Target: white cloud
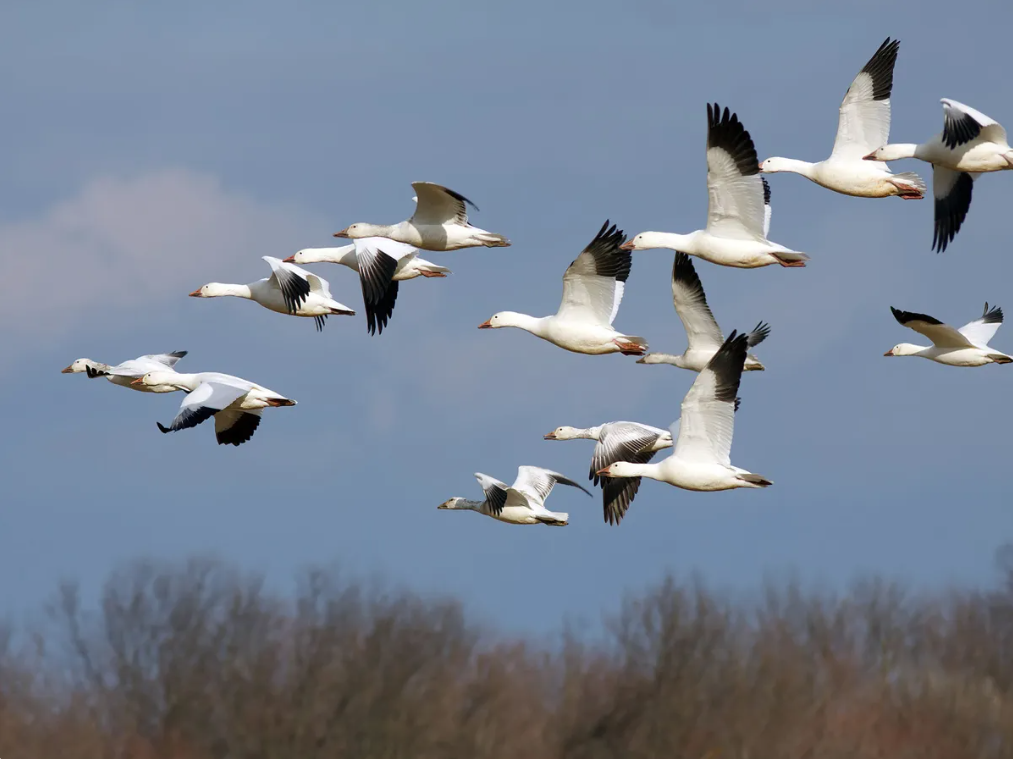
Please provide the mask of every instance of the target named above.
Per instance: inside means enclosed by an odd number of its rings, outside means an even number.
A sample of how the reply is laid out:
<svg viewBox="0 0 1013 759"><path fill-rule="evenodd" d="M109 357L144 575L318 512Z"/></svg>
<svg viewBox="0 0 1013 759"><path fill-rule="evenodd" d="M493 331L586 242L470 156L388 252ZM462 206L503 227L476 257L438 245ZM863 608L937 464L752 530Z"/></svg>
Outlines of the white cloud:
<svg viewBox="0 0 1013 759"><path fill-rule="evenodd" d="M179 298L201 284L230 271L221 263L298 249L308 230L320 229L320 221L294 207L269 205L224 188L216 177L188 170L169 169L132 178L109 177L92 180L77 195L54 206L39 218L0 226L0 249L5 250L6 276L0 279L0 320L15 350L41 335L53 337L72 331L85 314L112 310L118 319L140 307L153 314L166 300Z"/></svg>

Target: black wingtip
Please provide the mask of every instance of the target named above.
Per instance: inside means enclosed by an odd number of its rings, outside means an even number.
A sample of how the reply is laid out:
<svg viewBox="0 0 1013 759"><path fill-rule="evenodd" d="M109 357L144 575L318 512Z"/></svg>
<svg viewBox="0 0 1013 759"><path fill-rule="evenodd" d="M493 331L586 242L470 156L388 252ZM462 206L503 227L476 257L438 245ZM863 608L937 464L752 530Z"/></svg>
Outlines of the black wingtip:
<svg viewBox="0 0 1013 759"><path fill-rule="evenodd" d="M726 106L722 112L718 103L707 105L708 115L707 149L721 149L728 153L736 165L741 176L752 176L759 173L759 161L754 144L750 135L739 120L737 114L731 113Z"/></svg>
<svg viewBox="0 0 1013 759"><path fill-rule="evenodd" d="M611 277L620 282L626 282L631 271L632 259L631 252L620 248L626 241L625 233L607 219L592 241L581 251L591 253L595 263L595 273L599 276Z"/></svg>
<svg viewBox="0 0 1013 759"><path fill-rule="evenodd" d="M181 358L185 357L189 353L185 349L180 351L174 351L167 354L172 357Z"/></svg>
<svg viewBox="0 0 1013 759"><path fill-rule="evenodd" d="M164 426L159 422L155 422L159 430L164 434L169 432L173 430Z"/></svg>
<svg viewBox="0 0 1013 759"><path fill-rule="evenodd" d="M715 374L717 381L715 392L716 399L720 401L734 403L737 397L741 376L747 355L748 341L748 335L734 329L707 364L707 369Z"/></svg>
<svg viewBox="0 0 1013 759"><path fill-rule="evenodd" d="M993 323L998 324L1003 324L1003 313L1001 307L996 306L990 309L988 304L986 301L983 312L982 323L989 324Z"/></svg>
<svg viewBox="0 0 1013 759"><path fill-rule="evenodd" d="M770 205L771 201L771 190L770 185L766 179L767 178L760 176L763 184L764 196L764 205Z"/></svg>
<svg viewBox="0 0 1013 759"><path fill-rule="evenodd" d="M893 75L900 44L899 40L892 40L889 36L881 45L860 72L870 75L873 83L873 99L879 101L889 99L892 93Z"/></svg>
<svg viewBox="0 0 1013 759"><path fill-rule="evenodd" d="M943 252L954 239L966 218L972 198L974 181L969 173L961 172L945 197L935 199L934 214L934 226L932 248L938 253Z"/></svg>

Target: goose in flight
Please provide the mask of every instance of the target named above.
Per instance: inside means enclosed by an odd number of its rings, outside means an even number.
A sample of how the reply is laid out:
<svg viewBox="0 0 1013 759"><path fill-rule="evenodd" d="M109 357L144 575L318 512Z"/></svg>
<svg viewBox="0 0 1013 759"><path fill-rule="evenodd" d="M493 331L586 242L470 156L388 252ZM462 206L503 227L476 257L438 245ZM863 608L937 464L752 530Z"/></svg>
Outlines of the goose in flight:
<svg viewBox="0 0 1013 759"><path fill-rule="evenodd" d="M706 228L686 234L655 232L641 232L623 246L627 250L643 250L655 248L669 248L702 258L716 264L740 268L754 268L776 264L787 267L803 267L809 256L767 240L769 221L769 190L759 173L759 163L752 139L739 120L727 107L722 111L718 104L708 104L707 177L709 200Z"/></svg>
<svg viewBox="0 0 1013 759"><path fill-rule="evenodd" d="M631 266L631 255L623 249L624 234L607 220L595 237L568 267L563 277L562 302L556 314L540 318L510 311L499 312L480 325L479 329L517 327L571 352L593 355L615 353L626 355L641 355L649 348L643 337L626 335L615 330L612 325L620 304Z"/></svg>
<svg viewBox="0 0 1013 759"><path fill-rule="evenodd" d="M296 402L264 387L235 376L213 372L207 372L188 374L153 370L132 383L148 387L167 386L187 391L177 415L168 427L157 422L158 429L163 433L173 432L197 426L211 417L215 417L215 431L218 444L239 446L250 439L260 424L262 409L269 407L294 406Z"/></svg>
<svg viewBox="0 0 1013 759"><path fill-rule="evenodd" d="M473 247L507 247L511 242L503 236L475 227L468 222L467 204L478 210L477 206L462 195L445 187L428 182L412 182L416 194L417 207L411 218L394 225L380 225L365 223L355 223L334 234L335 237L353 238L384 237L423 249L434 251L447 251Z"/></svg>
<svg viewBox="0 0 1013 759"><path fill-rule="evenodd" d="M568 513L547 511L544 504L556 483L578 488L590 496L590 492L577 483L555 472L535 466L520 466L514 483L510 486L487 475L480 473L474 474L486 496L483 501L475 501L457 497L452 498L439 505L438 509L475 511L503 522L514 524L544 524L554 526L566 526L568 522Z"/></svg>
<svg viewBox="0 0 1013 759"><path fill-rule="evenodd" d="M763 488L773 483L762 476L734 466L730 463L730 456L738 389L747 352L748 336L733 331L696 379L682 402L680 419L672 425L671 431L675 444L673 453L659 463L619 461L602 468L596 473L600 476L624 478L647 477L689 490L700 491L714 491L741 488Z"/></svg>
<svg viewBox="0 0 1013 759"><path fill-rule="evenodd" d="M209 283L190 293L191 297L208 298L234 296L251 300L275 312L314 319L318 331L322 331L326 317L333 314L342 315L355 315L355 311L332 299L327 280L302 268L269 256L262 256L272 268L271 276L249 284L235 284Z"/></svg>
<svg viewBox="0 0 1013 759"><path fill-rule="evenodd" d="M560 440L591 439L597 441L593 452L589 477L595 485L602 485L604 521L617 526L626 513L640 486L640 478L615 478L599 477L598 471L617 461L625 461L647 464L657 452L673 446L672 432L634 422L618 421L583 429L566 426L559 427L544 436L545 440Z"/></svg>
<svg viewBox="0 0 1013 759"><path fill-rule="evenodd" d="M988 347L989 342L1003 322L1003 313L1000 307L990 308L986 301L982 316L958 329L927 315L903 311L890 307L897 322L931 339L933 346L926 347L905 343L899 344L883 355L887 356L919 356L949 366L975 367L993 363L1002 364L1013 362L1013 357Z"/></svg>
<svg viewBox="0 0 1013 759"><path fill-rule="evenodd" d="M933 194L935 199L933 249L940 253L945 250L959 231L970 207L974 182L980 173L1006 170L1013 167L1013 150L1008 143L1005 129L993 119L970 107L954 100L943 98L942 102L944 114L943 131L925 143L884 145L868 154L865 158L871 161L889 161L914 158L933 164Z"/></svg>
<svg viewBox="0 0 1013 759"><path fill-rule="evenodd" d="M111 383L136 390L158 393L173 392L179 388L169 385L153 385L149 386L136 384L132 381L149 372L171 370L180 359L187 355L187 351L176 351L170 353L145 355L126 361L114 366L94 361L87 358L79 358L60 372L63 373L85 373L90 378L104 377Z"/></svg>
<svg viewBox="0 0 1013 759"><path fill-rule="evenodd" d="M688 346L683 355L673 355L661 353L649 353L636 361L641 364L667 364L698 372L702 371L724 341L724 336L707 303L703 287L690 257L683 252L675 252L672 279L672 294L674 307L686 331ZM748 336L747 347L752 348L761 343L769 334L770 326L761 321ZM765 366L751 353L746 359L744 371L763 371Z"/></svg>
<svg viewBox="0 0 1013 759"><path fill-rule="evenodd" d="M422 276L429 278L444 278L451 272L449 268L437 265L418 257L418 251L415 247L383 237L370 237L353 240L353 244L335 248L306 248L285 259L284 263L306 264L324 262L344 265L359 273L367 321L367 329L370 334L381 333L391 317L398 294L398 282Z"/></svg>
<svg viewBox="0 0 1013 759"><path fill-rule="evenodd" d="M819 185L846 195L874 198L898 196L904 199L922 199L926 189L925 182L915 173L892 174L886 166L863 160L869 152L887 143L890 129L893 76L900 42L887 38L852 82L840 106L838 129L831 157L816 163L773 156L760 163L760 173L789 172L799 174Z"/></svg>

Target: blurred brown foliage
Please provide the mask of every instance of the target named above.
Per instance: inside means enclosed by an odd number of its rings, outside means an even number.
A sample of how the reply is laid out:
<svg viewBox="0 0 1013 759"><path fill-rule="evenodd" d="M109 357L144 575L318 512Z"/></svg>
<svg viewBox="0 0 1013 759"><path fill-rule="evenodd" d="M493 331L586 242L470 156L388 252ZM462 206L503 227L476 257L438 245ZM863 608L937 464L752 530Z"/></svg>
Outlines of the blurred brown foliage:
<svg viewBox="0 0 1013 759"><path fill-rule="evenodd" d="M114 573L104 588L99 609L83 609L75 586L61 587L45 626L33 633L0 629L0 755L6 759L619 759L871 759L1013 757L1013 563L1006 563L996 589L916 596L884 581L862 582L840 596L804 592L796 586L769 587L754 604L733 603L698 583L667 579L640 597L628 599L596 638L564 630L555 641L508 639L467 619L459 604L342 580L339 574L316 571L303 575L293 599L267 591L261 581L214 560L194 559L181 565L132 564Z"/></svg>

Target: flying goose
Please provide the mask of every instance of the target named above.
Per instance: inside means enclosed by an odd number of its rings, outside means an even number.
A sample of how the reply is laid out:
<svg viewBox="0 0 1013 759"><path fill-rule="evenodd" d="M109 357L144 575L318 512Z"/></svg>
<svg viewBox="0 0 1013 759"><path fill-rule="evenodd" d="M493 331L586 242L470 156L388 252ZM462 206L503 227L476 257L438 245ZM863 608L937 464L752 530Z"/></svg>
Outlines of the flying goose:
<svg viewBox="0 0 1013 759"><path fill-rule="evenodd" d="M1003 314L1000 307L990 308L986 301L983 316L957 329L928 315L898 310L891 306L891 311L898 322L930 339L934 345L926 347L905 343L899 344L883 355L888 356L919 356L949 366L976 367L992 363L1001 364L1013 362L1013 357L987 347L989 342L1003 322Z"/></svg>
<svg viewBox="0 0 1013 759"><path fill-rule="evenodd" d="M412 246L382 237L355 239L351 245L334 248L306 248L285 259L285 263L305 264L323 262L342 264L359 273L367 319L367 329L370 334L381 333L391 317L398 293L398 282L422 276L429 278L443 278L452 271L446 267L436 265L417 256L418 250Z"/></svg>
<svg viewBox="0 0 1013 759"><path fill-rule="evenodd" d="M741 488L762 488L773 484L764 477L731 465L730 456L738 388L747 352L748 336L733 331L694 382L682 402L680 419L671 426L672 437L676 441L673 453L659 463L615 462L597 472L598 476L632 478L646 477L693 491L714 491Z"/></svg>
<svg viewBox="0 0 1013 759"><path fill-rule="evenodd" d="M672 294L674 307L686 331L688 346L682 356L659 353L650 353L637 360L641 364L668 364L698 372L702 371L724 341L724 336L707 303L703 287L690 257L683 252L675 252L672 279ZM761 321L748 336L747 346L752 349L769 335L770 327ZM754 355L747 355L744 371L764 371L764 366Z"/></svg>
<svg viewBox="0 0 1013 759"><path fill-rule="evenodd" d="M332 299L327 280L302 268L269 256L262 256L272 269L272 276L247 284L209 283L190 293L191 297L208 298L234 296L251 300L275 312L314 319L318 331L322 331L326 317L333 314L342 315L355 315L355 311Z"/></svg>
<svg viewBox="0 0 1013 759"><path fill-rule="evenodd" d="M767 239L769 193L759 173L759 163L752 139L735 114L715 103L707 105L708 123L707 152L708 215L706 228L685 235L659 232L641 232L623 246L627 250L642 250L656 248L671 248L721 265L742 268L754 268L776 264L788 267L802 267L809 258L806 254L793 251Z"/></svg>
<svg viewBox="0 0 1013 759"><path fill-rule="evenodd" d="M814 163L782 157L768 158L759 165L761 173L789 172L799 174L819 185L846 195L874 198L897 196L906 199L922 199L926 189L925 182L915 173L892 174L885 165L871 164L863 159L871 151L887 143L890 128L893 75L900 42L887 38L855 78L840 105L838 129L832 153L828 159Z"/></svg>
<svg viewBox="0 0 1013 759"><path fill-rule="evenodd" d="M520 466L514 483L510 486L487 475L480 473L474 475L484 491L485 499L480 502L457 497L452 498L439 505L438 509L475 511L503 522L514 524L544 524L554 526L566 526L568 522L568 513L547 511L544 504L556 483L578 488L590 496L590 492L580 485L562 475L540 467L530 466Z"/></svg>
<svg viewBox="0 0 1013 759"><path fill-rule="evenodd" d="M294 406L296 402L264 387L235 376L213 372L206 372L189 374L161 371L152 371L133 381L134 385L155 386L168 386L187 391L177 415L168 427L157 422L158 429L163 433L173 432L197 426L211 417L215 417L215 431L218 444L239 446L250 439L260 424L262 409L269 407Z"/></svg>
<svg viewBox="0 0 1013 759"><path fill-rule="evenodd" d="M63 373L85 373L90 378L104 377L111 383L141 391L158 393L173 392L178 388L167 385L155 385L149 386L134 384L133 380L143 376L146 372L171 370L180 359L187 355L187 351L177 351L165 354L150 354L126 361L114 366L94 361L87 358L79 358L60 372Z"/></svg>
<svg viewBox="0 0 1013 759"><path fill-rule="evenodd" d="M595 237L568 267L563 277L563 297L557 314L540 318L510 311L499 312L480 325L480 329L491 328L516 327L572 352L593 355L615 353L626 355L642 355L649 347L643 337L626 335L615 330L612 325L620 304L631 266L631 257L621 244L624 239L623 232L606 220Z"/></svg>
<svg viewBox="0 0 1013 759"><path fill-rule="evenodd" d="M1006 170L1013 167L1013 150L1008 143L1005 129L993 119L970 107L954 100L944 98L940 100L944 111L944 124L943 131L925 143L885 145L869 153L865 158L871 161L890 161L908 158L917 158L933 165L933 192L935 201L933 249L942 253L953 240L960 229L970 207L974 181L980 173Z"/></svg>
<svg viewBox="0 0 1013 759"><path fill-rule="evenodd" d="M416 210L410 219L393 225L378 225L366 223L355 223L334 234L335 237L355 238L384 237L420 248L433 251L447 251L479 246L490 247L505 247L511 244L504 236L475 227L468 222L466 204L478 210L477 206L462 195L445 187L427 182L412 182L416 194Z"/></svg>
<svg viewBox="0 0 1013 759"><path fill-rule="evenodd" d="M596 486L600 483L602 489L604 521L617 526L626 513L639 488L640 478L615 478L599 477L598 471L617 461L648 463L658 451L673 446L672 432L634 422L618 421L583 429L563 425L543 437L547 440L591 439L597 441L593 452L589 477Z"/></svg>

